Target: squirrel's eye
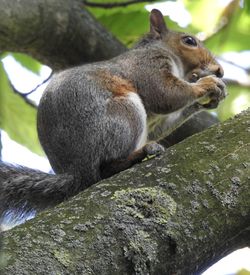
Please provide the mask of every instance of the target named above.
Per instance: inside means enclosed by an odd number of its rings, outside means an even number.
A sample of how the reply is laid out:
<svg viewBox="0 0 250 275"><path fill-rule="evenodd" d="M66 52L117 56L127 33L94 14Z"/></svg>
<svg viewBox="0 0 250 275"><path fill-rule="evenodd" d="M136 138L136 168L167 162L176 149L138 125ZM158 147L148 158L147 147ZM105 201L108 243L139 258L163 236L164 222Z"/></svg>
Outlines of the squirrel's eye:
<svg viewBox="0 0 250 275"><path fill-rule="evenodd" d="M185 44L196 47L197 46L197 42L196 41L193 37L189 36L185 36L187 37L183 37L182 40Z"/></svg>

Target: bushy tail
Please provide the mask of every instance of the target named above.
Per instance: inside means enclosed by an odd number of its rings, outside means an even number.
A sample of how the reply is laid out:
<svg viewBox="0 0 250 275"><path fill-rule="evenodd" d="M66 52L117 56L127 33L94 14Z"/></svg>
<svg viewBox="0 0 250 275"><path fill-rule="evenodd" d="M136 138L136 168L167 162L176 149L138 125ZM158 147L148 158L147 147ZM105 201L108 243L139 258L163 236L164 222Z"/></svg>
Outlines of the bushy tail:
<svg viewBox="0 0 250 275"><path fill-rule="evenodd" d="M73 176L64 174L65 175L54 175L23 167L10 165L0 162L0 218L5 213L11 211L15 214L20 214L34 210L38 211L55 205L63 201L76 193L77 187L74 182Z"/></svg>

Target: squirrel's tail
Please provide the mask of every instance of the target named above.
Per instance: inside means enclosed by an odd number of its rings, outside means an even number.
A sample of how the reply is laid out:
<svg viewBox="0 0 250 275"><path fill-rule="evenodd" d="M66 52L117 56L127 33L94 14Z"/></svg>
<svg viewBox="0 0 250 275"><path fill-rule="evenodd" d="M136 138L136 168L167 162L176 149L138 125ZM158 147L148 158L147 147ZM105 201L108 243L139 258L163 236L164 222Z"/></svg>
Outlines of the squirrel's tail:
<svg viewBox="0 0 250 275"><path fill-rule="evenodd" d="M20 214L28 212L32 210L36 210L38 211L55 205L63 201L76 193L77 186L74 182L73 176L65 174L61 175L54 175L31 169L25 167L15 166L0 162L0 217L7 212L11 212L15 215L19 216Z"/></svg>

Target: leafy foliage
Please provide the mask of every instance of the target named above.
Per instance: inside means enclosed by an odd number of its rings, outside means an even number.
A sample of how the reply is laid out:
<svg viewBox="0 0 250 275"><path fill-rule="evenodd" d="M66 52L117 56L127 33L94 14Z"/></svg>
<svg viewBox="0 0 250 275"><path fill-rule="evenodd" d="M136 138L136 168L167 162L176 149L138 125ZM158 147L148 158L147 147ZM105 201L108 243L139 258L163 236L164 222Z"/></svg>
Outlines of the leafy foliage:
<svg viewBox="0 0 250 275"><path fill-rule="evenodd" d="M36 74L39 74L41 69L41 63L40 63L36 60L29 56L25 54L17 53L13 53L11 54L14 58L14 59L24 67Z"/></svg>
<svg viewBox="0 0 250 275"><path fill-rule="evenodd" d="M131 5L125 8L124 7L120 7L112 9L93 8L89 8L89 10L96 18L100 22L111 32L119 39L128 46L132 45L140 36L147 32L149 27L148 24L148 12L145 8L145 4L139 4L135 5ZM115 1L118 2L125 2L123 1ZM97 2L102 2L100 1L94 1Z"/></svg>
<svg viewBox="0 0 250 275"><path fill-rule="evenodd" d="M2 62L0 62L0 128L6 131L12 139L21 144L25 146L34 152L42 155L42 152L38 139L36 131L36 109L26 103L19 95L15 94L13 90L10 85L7 74L4 70Z"/></svg>
<svg viewBox="0 0 250 275"><path fill-rule="evenodd" d="M250 105L250 88L246 87L242 87L239 85L234 84L236 85L228 85L228 97L221 103L220 104L216 111L217 111L219 118L224 121L225 120L233 116L237 113L239 109L244 110L242 109L247 109Z"/></svg>
<svg viewBox="0 0 250 275"><path fill-rule="evenodd" d="M239 271L238 271L236 275L250 275L250 271L246 270L247 269L243 269Z"/></svg>
<svg viewBox="0 0 250 275"><path fill-rule="evenodd" d="M100 13L101 14L95 13L97 19L121 41L128 46L131 46L140 36L148 31L148 12L141 9L137 11L133 10L129 12L124 12L125 9L120 8L113 12L112 11L112 15L105 13L106 14ZM142 22L147 22L146 24L142 24Z"/></svg>
<svg viewBox="0 0 250 275"><path fill-rule="evenodd" d="M233 1L229 7L225 9L219 18L218 23L222 25L224 20L227 23L219 30L221 31L216 32L207 39L206 44L214 53L220 54L224 52L231 51L238 51L249 50L250 44L249 45L250 37L250 31L249 33L250 25L250 14L246 12L246 8L244 9L240 7L234 3L238 1Z"/></svg>
<svg viewBox="0 0 250 275"><path fill-rule="evenodd" d="M89 10L96 18L100 22L111 32L126 45L129 47L135 43L142 36L149 31L149 23L148 19L149 17L149 13L146 9L145 4L138 4L129 6L125 8L124 7L120 7L107 10L108 9L94 8L89 8ZM169 28L177 30L182 30L178 24L173 21L168 18L170 17L165 17L165 21ZM193 32L193 26L190 26L189 31L192 30ZM104 2L99 0L94 2ZM125 2L123 1L115 1L118 2Z"/></svg>

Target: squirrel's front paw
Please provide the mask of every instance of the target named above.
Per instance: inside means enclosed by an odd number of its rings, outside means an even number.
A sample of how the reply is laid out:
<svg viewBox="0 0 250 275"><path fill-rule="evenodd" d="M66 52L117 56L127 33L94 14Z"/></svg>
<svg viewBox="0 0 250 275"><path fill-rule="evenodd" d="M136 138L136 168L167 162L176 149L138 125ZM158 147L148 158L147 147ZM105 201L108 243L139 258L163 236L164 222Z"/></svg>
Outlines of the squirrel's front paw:
<svg viewBox="0 0 250 275"><path fill-rule="evenodd" d="M162 154L165 150L163 146L155 142L152 142L147 144L143 147L144 152L149 156L152 155L158 155Z"/></svg>
<svg viewBox="0 0 250 275"><path fill-rule="evenodd" d="M195 95L197 99L197 102L205 108L211 109L212 108L216 108L221 100L225 98L227 96L226 87L224 83L220 78L213 76L207 76L200 79L199 79L197 83L193 85Z"/></svg>

